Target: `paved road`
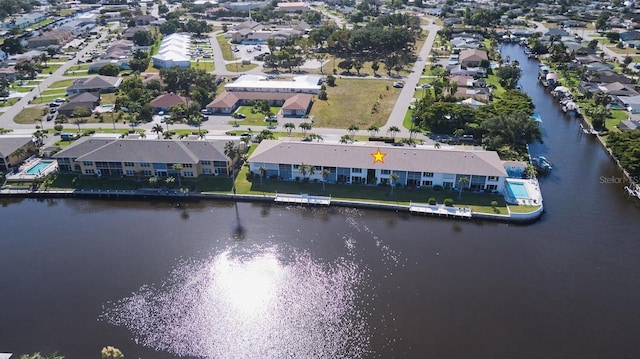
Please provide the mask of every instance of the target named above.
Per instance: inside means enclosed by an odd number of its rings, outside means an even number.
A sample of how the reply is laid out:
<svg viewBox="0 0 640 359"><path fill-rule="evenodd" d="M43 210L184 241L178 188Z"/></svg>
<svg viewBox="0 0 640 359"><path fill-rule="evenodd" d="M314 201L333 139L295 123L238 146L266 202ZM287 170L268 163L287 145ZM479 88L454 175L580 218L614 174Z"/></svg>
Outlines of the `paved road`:
<svg viewBox="0 0 640 359"><path fill-rule="evenodd" d="M402 79L405 85L387 122L381 129L380 133L384 135L389 127L396 126L402 129L398 137L408 137L408 131L402 127L403 119L414 95L415 89L432 48L439 26L431 24L423 28L429 31L428 36L409 75ZM15 105L8 109L0 118L0 127L15 129L13 133L31 134L35 129L35 123L23 125L15 124L12 119L18 113L27 105L29 101L38 95L38 90L36 89L29 93ZM210 116L209 120L202 124L200 128L208 130L210 134L219 135L231 130L238 130L247 131L251 129L255 132L265 128L260 126L244 126L234 127L229 124L231 117L226 115L224 116ZM211 34L210 39L216 69L214 73L219 76L226 76L235 75L235 72L227 71L225 66L228 62L224 60L220 46L215 38L216 34ZM41 83L41 89L45 89L54 82L70 78L63 76L64 72L74 64L70 61L65 64ZM321 128L313 128L311 132L322 135L325 140L339 139L343 135L347 134L346 129ZM78 59L95 47L100 39L93 41L77 54ZM159 122L151 122L137 127L148 131ZM98 125L94 123L82 124L80 128L94 128ZM287 119L286 122L293 122L296 126L304 120L301 119ZM355 135L369 136L367 129L362 129ZM50 135L46 143L52 143L57 139ZM129 128L129 126L121 124L116 124L116 128ZM259 73L263 69L260 67L248 72ZM110 124L101 124L101 127L111 127ZM428 141L427 137L421 136L417 138ZM283 120L277 130L282 131ZM181 126L174 126L171 128L185 128Z"/></svg>
<svg viewBox="0 0 640 359"><path fill-rule="evenodd" d="M67 61L51 75L42 81L39 86L35 87L32 91L25 94L17 103L10 107L4 108L4 113L0 117L0 128L8 128L16 130L23 130L27 129L32 132L35 130L33 124L17 124L13 122L13 118L21 111L30 104L30 101L40 95L40 91L44 91L52 84L59 81L71 78L64 76L65 71L75 65L77 61ZM105 30L100 38L94 40L85 46L76 54L75 59L79 59L89 52L92 51L99 42L107 37L107 33Z"/></svg>

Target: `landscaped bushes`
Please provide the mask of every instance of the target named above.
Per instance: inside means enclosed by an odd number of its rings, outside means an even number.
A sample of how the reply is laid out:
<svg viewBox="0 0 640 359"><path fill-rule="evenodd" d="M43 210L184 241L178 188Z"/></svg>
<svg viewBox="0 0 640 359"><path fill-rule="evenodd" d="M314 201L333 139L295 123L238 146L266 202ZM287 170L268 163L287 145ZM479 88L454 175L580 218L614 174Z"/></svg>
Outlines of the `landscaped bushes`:
<svg viewBox="0 0 640 359"><path fill-rule="evenodd" d="M436 199L432 197L428 199L428 204L431 205L436 205L437 203Z"/></svg>
<svg viewBox="0 0 640 359"><path fill-rule="evenodd" d="M454 202L453 199L449 198L446 198L444 201L445 206L452 207Z"/></svg>
<svg viewBox="0 0 640 359"><path fill-rule="evenodd" d="M433 185L433 190L439 192L443 191L444 188L443 187L439 185L435 185L434 187Z"/></svg>

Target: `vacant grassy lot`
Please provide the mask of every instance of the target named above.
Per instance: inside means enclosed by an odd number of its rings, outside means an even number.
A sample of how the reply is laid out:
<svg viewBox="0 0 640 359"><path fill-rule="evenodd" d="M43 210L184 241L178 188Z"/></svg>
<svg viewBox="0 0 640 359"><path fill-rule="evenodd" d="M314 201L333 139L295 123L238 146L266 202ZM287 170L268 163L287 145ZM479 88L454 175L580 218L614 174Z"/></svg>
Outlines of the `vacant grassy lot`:
<svg viewBox="0 0 640 359"><path fill-rule="evenodd" d="M6 100L1 100L0 103L0 107L7 107L11 106L20 100L18 99L20 98L11 98Z"/></svg>
<svg viewBox="0 0 640 359"><path fill-rule="evenodd" d="M314 116L314 127L346 128L353 124L365 129L372 125L381 126L385 124L401 90L392 86L394 80L338 78L334 87L327 86L328 99L326 101L315 99L309 115Z"/></svg>
<svg viewBox="0 0 640 359"><path fill-rule="evenodd" d="M14 117L14 122L20 124L34 124L34 119L38 119L42 118L43 114L43 107L29 107L24 109ZM47 112L48 114L48 107Z"/></svg>
<svg viewBox="0 0 640 359"><path fill-rule="evenodd" d="M190 68L195 69L199 69L207 72L211 72L215 70L215 65L213 61L208 61L200 60L199 62L195 61L191 61L190 66Z"/></svg>
<svg viewBox="0 0 640 359"><path fill-rule="evenodd" d="M64 80L58 81L53 83L49 88L53 89L56 88L66 88L72 85L75 80L73 79L66 79L68 80Z"/></svg>

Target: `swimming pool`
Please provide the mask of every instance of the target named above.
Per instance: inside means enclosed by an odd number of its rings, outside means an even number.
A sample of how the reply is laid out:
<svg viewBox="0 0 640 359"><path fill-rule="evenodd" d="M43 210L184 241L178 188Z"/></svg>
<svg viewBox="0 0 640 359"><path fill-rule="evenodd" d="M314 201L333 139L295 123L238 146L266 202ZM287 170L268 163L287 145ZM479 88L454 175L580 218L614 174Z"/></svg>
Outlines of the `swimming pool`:
<svg viewBox="0 0 640 359"><path fill-rule="evenodd" d="M32 166L24 172L27 174L34 175L40 174L43 171L53 163L53 161L39 161L39 162Z"/></svg>
<svg viewBox="0 0 640 359"><path fill-rule="evenodd" d="M114 105L110 104L105 104L107 105L101 105L101 108L103 109L110 110L108 109L113 109Z"/></svg>
<svg viewBox="0 0 640 359"><path fill-rule="evenodd" d="M513 197L519 199L526 199L530 198L525 186L524 183L518 182L511 182L507 181L506 184L509 191L509 194Z"/></svg>

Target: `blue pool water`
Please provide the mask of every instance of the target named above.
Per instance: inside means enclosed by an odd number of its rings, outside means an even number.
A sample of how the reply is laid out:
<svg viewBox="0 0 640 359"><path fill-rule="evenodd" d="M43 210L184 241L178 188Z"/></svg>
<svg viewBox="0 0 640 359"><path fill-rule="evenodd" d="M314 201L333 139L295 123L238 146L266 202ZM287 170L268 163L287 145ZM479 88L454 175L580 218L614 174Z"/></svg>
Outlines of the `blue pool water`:
<svg viewBox="0 0 640 359"><path fill-rule="evenodd" d="M509 192L512 197L521 199L525 199L529 198L529 196L524 184L525 183L517 182L506 182Z"/></svg>
<svg viewBox="0 0 640 359"><path fill-rule="evenodd" d="M114 105L110 104L106 104L108 105L102 105L100 106L104 109L113 109Z"/></svg>
<svg viewBox="0 0 640 359"><path fill-rule="evenodd" d="M24 172L27 174L35 175L41 173L42 171L53 163L53 161L41 161L36 164L32 166Z"/></svg>

